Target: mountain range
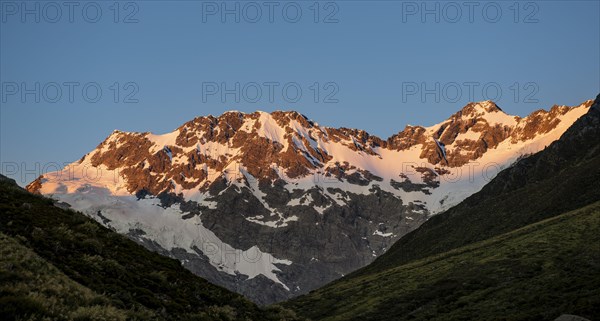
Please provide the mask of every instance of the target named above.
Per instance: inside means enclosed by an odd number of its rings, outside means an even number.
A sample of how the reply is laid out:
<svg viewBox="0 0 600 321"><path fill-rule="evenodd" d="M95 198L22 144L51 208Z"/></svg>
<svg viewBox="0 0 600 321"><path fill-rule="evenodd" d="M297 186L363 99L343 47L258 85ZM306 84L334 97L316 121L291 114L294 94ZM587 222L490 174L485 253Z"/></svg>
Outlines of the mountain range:
<svg viewBox="0 0 600 321"><path fill-rule="evenodd" d="M198 117L163 135L114 131L95 149L61 171L44 174L26 187L28 191L45 195L60 201L59 205L81 211L101 224L162 255L177 259L185 268L213 283L239 293L262 305L278 302L307 293L372 263L369 267L356 273L398 265L511 231L518 220L522 226L582 206L587 202L561 201L560 193L545 204L553 210L548 212L530 205L515 205L513 217L496 216L481 224L480 207L493 201L501 214L516 198L496 199L502 194L547 178L550 169L565 167L559 156L543 158L543 165L531 164L563 135L583 116L589 114L593 101L589 100L577 106L554 106L547 111L538 110L525 117L507 115L492 101L470 103L444 121L429 127L410 126L385 140L358 129L325 127L296 112L250 113L228 112L218 117ZM444 218L457 212L464 216L462 229L435 222L455 222ZM545 185L554 190L572 176L565 176ZM566 144L565 153L581 145ZM592 188L585 200L596 198ZM528 170L534 166L535 175ZM523 212L534 217L518 215Z"/></svg>
<svg viewBox="0 0 600 321"><path fill-rule="evenodd" d="M208 186L206 200L190 200L174 181L171 188L156 192L146 188L123 191L127 157L145 150L131 144L109 178L101 175L106 165L93 165L87 160L113 150L120 142L106 148L104 143L70 167L86 171L79 175L71 168L44 176L24 189L0 174L0 320L428 320L523 320L588 321L600 318L600 122L600 95L594 100L575 107L553 107L550 112L534 112L553 125L503 151L520 151L502 158L497 148L488 148L482 156L461 165L453 156L457 147L438 133L431 137L441 159L424 166L437 174L436 179L398 176L407 184L424 184L420 188L396 194L386 190L388 186L376 167L357 167L330 181L349 196L344 205L332 205L312 216L308 215L318 194L326 199L328 191L315 180L310 203L272 207L272 215L284 215L300 205L299 218L271 226L254 222L241 212L239 221L230 219L238 208L232 189L252 202L274 206L273 200L287 196L281 192L296 181L259 176L254 183L241 164L242 176L237 178L232 171L224 170ZM309 231L310 217L323 216L315 225L354 233L342 236L351 239L364 232L359 218L386 207L386 198L403 205L410 194L425 197L421 211L428 212L423 221L399 236L385 236L386 230L377 229L368 242L381 238L394 244L364 265L311 290L278 292L292 281L305 282L292 268L306 268L281 252L263 254L260 236L272 235L272 249L288 247L301 259L302 249L294 244L309 241L293 230ZM485 157L507 160L496 164L499 171L478 182L483 186L447 209L426 199L448 184L461 184L462 177L449 181L444 177ZM253 247L234 247L220 239L228 228L235 230L240 239L255 237ZM480 109L481 104L470 104L463 110L479 105L480 118L499 112L499 108ZM466 121L459 112L438 127L449 128L455 122ZM172 144L154 154L166 153L170 162L178 155ZM387 142L371 148L383 160L389 146ZM516 127L504 127L511 136L520 129L525 118L515 118ZM360 188L372 188L371 203L360 197ZM360 185L348 177L357 172L369 183ZM216 215L220 212L224 219L207 225L207 214ZM347 261L358 252L336 253ZM318 242L338 242L337 235L324 235L329 238ZM268 230L251 235L254 224ZM291 299L261 307L266 302L281 301L287 294ZM322 270L326 272L332 261L324 261ZM427 208L434 205L442 209L436 212ZM47 196L35 195L53 189ZM264 194L256 194L253 183ZM313 268L314 278L322 277ZM332 164L323 163L320 171ZM332 220L334 213L343 219ZM240 160L244 155L230 154ZM189 242L190 248L178 247ZM195 231L202 238L193 239ZM331 145L326 153L333 154Z"/></svg>

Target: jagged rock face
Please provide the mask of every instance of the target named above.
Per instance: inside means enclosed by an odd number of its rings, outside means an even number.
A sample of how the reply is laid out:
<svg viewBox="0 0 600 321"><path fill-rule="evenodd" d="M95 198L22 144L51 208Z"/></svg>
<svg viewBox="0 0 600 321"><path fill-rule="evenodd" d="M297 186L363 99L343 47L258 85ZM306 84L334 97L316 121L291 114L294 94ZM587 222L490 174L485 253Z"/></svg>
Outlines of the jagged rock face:
<svg viewBox="0 0 600 321"><path fill-rule="evenodd" d="M228 112L218 117L197 117L168 134L114 132L93 151L61 171L44 175L28 186L30 191L53 196L153 250L175 258L195 273L215 283L243 294L261 304L268 304L305 293L369 263L384 252L400 237L419 226L430 216L454 205L481 188L501 169L513 163L517 159L538 151L558 138L577 118L586 113L591 104L589 100L578 107L555 106L549 111L537 111L524 118L507 115L492 102L471 103L442 123L430 127L408 126L401 132L385 140L356 129L323 127L296 112L250 113Z"/></svg>

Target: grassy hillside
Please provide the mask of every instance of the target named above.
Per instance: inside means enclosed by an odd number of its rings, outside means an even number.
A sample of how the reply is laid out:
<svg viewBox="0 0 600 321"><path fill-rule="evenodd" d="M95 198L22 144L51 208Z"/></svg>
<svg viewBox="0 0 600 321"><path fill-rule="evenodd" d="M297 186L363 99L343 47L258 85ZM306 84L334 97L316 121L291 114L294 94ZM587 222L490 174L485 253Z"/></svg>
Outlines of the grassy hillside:
<svg viewBox="0 0 600 321"><path fill-rule="evenodd" d="M0 320L28 319L34 312L38 319L65 319L98 320L138 319L201 320L295 320L294 313L275 307L263 310L241 296L209 283L183 268L179 262L149 251L123 236L109 230L78 212L60 209L54 206L52 200L28 193L6 178L0 176L0 227L2 250L0 261Z"/></svg>
<svg viewBox="0 0 600 321"><path fill-rule="evenodd" d="M154 313L142 307L137 311L120 309L113 304L110 299L103 295L98 294L70 279L54 266L38 256L35 252L24 246L16 239L0 233L0 319L9 320L17 316L34 319L45 317L56 319L64 319L81 320L88 319L122 320L139 318L150 319L154 317Z"/></svg>
<svg viewBox="0 0 600 321"><path fill-rule="evenodd" d="M600 316L600 213L600 201L584 208L554 217L490 239L373 274L359 276L338 282L287 303L288 307L296 309L299 314L318 320L551 320L565 313L576 314L596 321Z"/></svg>

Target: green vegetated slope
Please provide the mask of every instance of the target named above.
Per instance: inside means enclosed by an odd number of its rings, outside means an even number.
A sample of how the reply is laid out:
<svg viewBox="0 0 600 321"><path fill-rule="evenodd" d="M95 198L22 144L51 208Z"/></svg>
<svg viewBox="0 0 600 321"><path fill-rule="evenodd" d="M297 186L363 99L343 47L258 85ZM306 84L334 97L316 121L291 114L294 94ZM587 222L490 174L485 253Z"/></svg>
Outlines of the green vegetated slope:
<svg viewBox="0 0 600 321"><path fill-rule="evenodd" d="M600 228L600 201L592 205L539 222L493 238L372 274L358 276L338 282L288 303L300 314L319 320L552 320L565 313L573 314L597 320L600 315Z"/></svg>
<svg viewBox="0 0 600 321"><path fill-rule="evenodd" d="M21 244L18 240L0 233L0 319L5 320L20 316L34 319L44 317L51 317L63 319L101 319L124 320L128 318L138 317L153 318L153 312L142 307L137 311L124 310L116 307L106 296L98 294L70 279L54 266L38 256L35 252Z"/></svg>
<svg viewBox="0 0 600 321"><path fill-rule="evenodd" d="M293 313L278 307L262 309L241 296L214 285L196 276L181 266L180 262L149 251L125 237L107 229L80 213L55 207L52 200L31 194L20 188L11 180L0 176L0 240L2 247L0 261L0 319L99 320L139 319L178 320L295 320Z"/></svg>
<svg viewBox="0 0 600 321"><path fill-rule="evenodd" d="M418 318L465 319L509 319L536 320L557 317L556 313L578 312L600 318L599 312L590 302L600 303L598 298L585 293L591 283L598 289L597 277L600 273L598 253L598 222L592 219L580 221L590 223L589 230L582 231L570 229L579 224L577 219L571 224L559 224L556 229L544 233L527 228L539 241L523 239L513 240L513 246L528 244L522 251L507 252L492 244L502 235L600 201L600 94L588 113L575 122L560 138L542 151L520 161L512 167L501 172L479 192L447 211L433 217L417 229L400 239L383 255L369 265L320 289L284 304L302 315L316 319L346 320L359 319L389 320ZM491 242L475 256L457 255L474 246L480 246L485 239ZM434 264L441 257L460 257L456 260ZM537 258L536 264L530 264L528 257ZM566 242L574 238L577 242Z"/></svg>

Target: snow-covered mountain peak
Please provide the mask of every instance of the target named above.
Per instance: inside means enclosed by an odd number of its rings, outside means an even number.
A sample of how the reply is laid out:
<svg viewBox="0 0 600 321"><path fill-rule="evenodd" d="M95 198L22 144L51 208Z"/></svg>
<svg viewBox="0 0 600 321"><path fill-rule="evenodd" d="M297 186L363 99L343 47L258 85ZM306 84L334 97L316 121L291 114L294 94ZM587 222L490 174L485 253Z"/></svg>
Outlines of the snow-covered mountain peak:
<svg viewBox="0 0 600 321"><path fill-rule="evenodd" d="M479 115L487 113L493 113L500 112L504 113L503 111L497 104L490 100L475 102L471 102L466 105L461 109L460 113L464 115Z"/></svg>

